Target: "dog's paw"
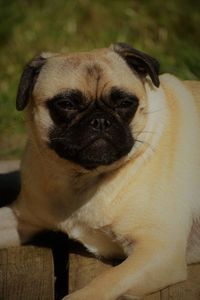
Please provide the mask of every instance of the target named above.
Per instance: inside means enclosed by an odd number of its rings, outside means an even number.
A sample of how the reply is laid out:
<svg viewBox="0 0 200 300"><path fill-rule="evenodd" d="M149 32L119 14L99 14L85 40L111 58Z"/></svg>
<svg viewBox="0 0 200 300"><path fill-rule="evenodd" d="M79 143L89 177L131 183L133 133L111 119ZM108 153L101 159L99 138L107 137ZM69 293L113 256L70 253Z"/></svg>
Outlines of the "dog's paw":
<svg viewBox="0 0 200 300"><path fill-rule="evenodd" d="M17 228L18 226L17 219L11 208L7 207L4 207L0 209L0 249L5 248L12 246L15 246L20 245L20 239L19 234Z"/></svg>
<svg viewBox="0 0 200 300"><path fill-rule="evenodd" d="M73 292L72 294L66 296L61 300L87 300L85 299L89 300L90 298L83 296L81 293L77 292Z"/></svg>
<svg viewBox="0 0 200 300"><path fill-rule="evenodd" d="M80 299L84 300L86 298L83 299L79 294L78 296L77 292L75 292L73 293L68 295L61 299L64 300L82 300Z"/></svg>
<svg viewBox="0 0 200 300"><path fill-rule="evenodd" d="M105 299L102 294L101 296L99 291L99 293L85 288L84 288L77 291L72 293L73 294L68 295L61 300L107 300L107 298Z"/></svg>

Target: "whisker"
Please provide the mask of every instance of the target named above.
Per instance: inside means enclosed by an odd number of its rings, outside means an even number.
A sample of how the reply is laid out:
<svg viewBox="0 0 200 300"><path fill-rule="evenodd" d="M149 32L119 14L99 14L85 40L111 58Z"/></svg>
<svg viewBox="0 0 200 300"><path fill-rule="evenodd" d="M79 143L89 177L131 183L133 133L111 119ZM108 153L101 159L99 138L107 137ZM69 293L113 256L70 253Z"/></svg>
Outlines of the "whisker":
<svg viewBox="0 0 200 300"><path fill-rule="evenodd" d="M148 133L152 133L153 134L157 132L153 131L144 131L140 130L142 131L134 131L134 134L138 134L139 136L139 134Z"/></svg>
<svg viewBox="0 0 200 300"><path fill-rule="evenodd" d="M51 141L55 141L56 139L56 141L61 140L65 140L64 136L63 138L61 137L57 138L51 138Z"/></svg>
<svg viewBox="0 0 200 300"><path fill-rule="evenodd" d="M137 140L137 137L143 134L149 133L147 134L153 134L151 135L155 134L155 131L144 131L140 130L142 131L137 131L133 132L133 134L136 138Z"/></svg>
<svg viewBox="0 0 200 300"><path fill-rule="evenodd" d="M136 139L134 140L140 143L148 145L153 152L157 152L156 151L151 144L145 141L140 140Z"/></svg>

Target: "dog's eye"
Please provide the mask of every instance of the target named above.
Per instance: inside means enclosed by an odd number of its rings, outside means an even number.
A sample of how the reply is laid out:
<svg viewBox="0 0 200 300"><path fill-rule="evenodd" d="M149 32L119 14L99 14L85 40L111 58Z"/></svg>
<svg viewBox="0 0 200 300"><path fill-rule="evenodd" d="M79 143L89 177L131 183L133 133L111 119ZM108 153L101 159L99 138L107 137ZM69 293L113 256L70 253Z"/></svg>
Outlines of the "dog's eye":
<svg viewBox="0 0 200 300"><path fill-rule="evenodd" d="M65 110L75 110L77 109L74 103L69 99L61 99L63 100L58 100L56 103L56 104L60 109Z"/></svg>
<svg viewBox="0 0 200 300"><path fill-rule="evenodd" d="M116 110L120 110L123 112L130 110L134 110L137 108L139 101L137 97L133 94L132 93L128 93L123 90L114 87L111 89L109 105Z"/></svg>
<svg viewBox="0 0 200 300"><path fill-rule="evenodd" d="M128 108L132 106L133 104L134 103L130 100L125 100L121 101L121 103L116 107L121 108Z"/></svg>
<svg viewBox="0 0 200 300"><path fill-rule="evenodd" d="M118 104L116 108L119 109L129 109L134 108L138 106L138 99L135 97L129 97L131 98L123 99L118 103Z"/></svg>

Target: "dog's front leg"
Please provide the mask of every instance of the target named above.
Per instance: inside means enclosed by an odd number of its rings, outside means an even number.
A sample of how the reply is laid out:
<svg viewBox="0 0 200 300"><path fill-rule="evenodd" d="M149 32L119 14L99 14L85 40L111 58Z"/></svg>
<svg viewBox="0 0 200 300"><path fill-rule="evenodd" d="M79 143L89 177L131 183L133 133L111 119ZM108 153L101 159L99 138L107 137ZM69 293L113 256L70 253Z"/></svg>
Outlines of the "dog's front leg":
<svg viewBox="0 0 200 300"><path fill-rule="evenodd" d="M132 255L131 255L121 264L101 274L84 288L64 298L63 300L112 300L117 299L125 294L133 296L133 299L137 299L144 295L160 289L166 286L185 279L186 277L186 267L183 247L182 243L176 243L173 241L163 242L157 241L152 238L147 241L139 242L136 244Z"/></svg>
<svg viewBox="0 0 200 300"><path fill-rule="evenodd" d="M9 247L14 246L20 245L20 238L18 230L18 221L16 216L12 208L10 207L4 207L0 209L0 249Z"/></svg>
<svg viewBox="0 0 200 300"><path fill-rule="evenodd" d="M25 213L22 214L21 210L17 207L16 203L15 203L10 206L0 208L0 249L5 248L16 246L18 246L22 244L24 244L31 240L33 236L41 231L46 229L41 226L34 224L31 219L30 216Z"/></svg>

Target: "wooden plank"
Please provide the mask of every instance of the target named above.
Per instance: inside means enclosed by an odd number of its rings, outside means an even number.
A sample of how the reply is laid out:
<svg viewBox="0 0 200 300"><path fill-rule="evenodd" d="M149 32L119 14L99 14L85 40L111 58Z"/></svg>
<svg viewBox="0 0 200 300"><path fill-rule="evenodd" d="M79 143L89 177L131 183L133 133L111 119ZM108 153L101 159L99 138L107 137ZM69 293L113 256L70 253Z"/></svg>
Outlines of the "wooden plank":
<svg viewBox="0 0 200 300"><path fill-rule="evenodd" d="M96 259L97 258L90 257L86 257L79 254L70 254L69 265L69 293L71 293L74 291L83 287L88 283L100 273L107 269L111 267L111 266Z"/></svg>
<svg viewBox="0 0 200 300"><path fill-rule="evenodd" d="M85 286L94 278L99 274L107 269L111 267L111 266L100 261L92 257L86 257L82 255L78 254L70 254L69 265L69 291L70 293L81 288ZM144 296L144 300L200 300L200 264L188 266L188 280L171 286L167 288L152 294L145 297ZM127 300L131 298L126 297L121 297L120 299Z"/></svg>
<svg viewBox="0 0 200 300"><path fill-rule="evenodd" d="M22 247L17 247L6 249L0 250L0 300L54 300L54 271L52 255L50 250L43 248L31 246L26 246Z"/></svg>

